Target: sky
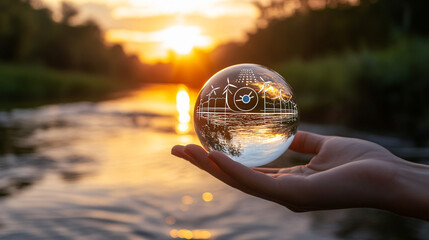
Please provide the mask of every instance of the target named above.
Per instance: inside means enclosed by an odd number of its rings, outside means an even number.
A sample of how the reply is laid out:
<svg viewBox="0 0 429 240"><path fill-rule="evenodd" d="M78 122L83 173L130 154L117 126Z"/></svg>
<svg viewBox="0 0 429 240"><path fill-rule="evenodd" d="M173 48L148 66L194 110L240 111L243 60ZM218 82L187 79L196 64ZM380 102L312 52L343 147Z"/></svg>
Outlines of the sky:
<svg viewBox="0 0 429 240"><path fill-rule="evenodd" d="M178 54L188 54L193 48L210 49L221 43L232 41L244 41L247 33L255 29L255 21L258 16L258 11L252 4L253 0L121 0L67 0L79 10L79 14L75 21L80 22L90 19L96 21L104 31L106 41L110 43L122 43L126 52L138 55L142 61L147 62L166 61L169 51L173 51ZM54 10L54 16L59 17L59 7L62 0L42 0L47 6Z"/></svg>

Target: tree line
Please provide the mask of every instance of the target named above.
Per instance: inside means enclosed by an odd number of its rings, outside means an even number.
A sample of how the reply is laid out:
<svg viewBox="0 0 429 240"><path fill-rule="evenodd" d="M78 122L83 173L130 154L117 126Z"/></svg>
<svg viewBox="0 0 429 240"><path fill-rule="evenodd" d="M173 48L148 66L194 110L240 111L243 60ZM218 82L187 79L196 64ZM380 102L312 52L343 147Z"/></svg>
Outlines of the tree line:
<svg viewBox="0 0 429 240"><path fill-rule="evenodd" d="M136 56L126 54L120 44L110 45L105 43L102 32L96 23L89 20L79 25L72 25L71 22L78 12L73 6L67 3L62 3L62 17L59 22L53 20L51 10L42 6L39 2L32 0L1 0L0 5L0 61L11 63L33 65L37 64L61 70L75 71L117 77L124 80L136 79L141 77L141 64Z"/></svg>
<svg viewBox="0 0 429 240"><path fill-rule="evenodd" d="M271 65L297 58L308 60L326 55L330 55L349 51L356 51L364 48L369 49L385 48L401 37L424 36L429 35L429 26L426 18L428 2L416 0L361 0L353 5L350 1L332 0L321 1L322 5L311 9L307 0L298 0L302 4L291 13L289 5L297 0L287 0L283 1L272 0L265 4L255 4L260 14L257 30L247 35L247 41L243 43L228 43L218 47L212 54L213 62L221 65L221 67L241 62L256 61L263 64Z"/></svg>

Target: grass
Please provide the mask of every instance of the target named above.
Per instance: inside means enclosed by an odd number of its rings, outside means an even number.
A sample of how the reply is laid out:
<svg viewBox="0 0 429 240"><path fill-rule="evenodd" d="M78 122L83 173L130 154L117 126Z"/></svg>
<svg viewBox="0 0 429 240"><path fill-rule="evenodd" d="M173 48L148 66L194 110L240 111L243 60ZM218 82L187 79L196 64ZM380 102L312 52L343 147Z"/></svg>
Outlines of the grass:
<svg viewBox="0 0 429 240"><path fill-rule="evenodd" d="M106 96L117 90L124 89L126 86L119 81L106 77L74 72L67 72L55 70L40 66L29 66L15 65L0 63L0 102L3 105L14 105L14 103L30 102L57 101L62 101L74 99L86 99Z"/></svg>

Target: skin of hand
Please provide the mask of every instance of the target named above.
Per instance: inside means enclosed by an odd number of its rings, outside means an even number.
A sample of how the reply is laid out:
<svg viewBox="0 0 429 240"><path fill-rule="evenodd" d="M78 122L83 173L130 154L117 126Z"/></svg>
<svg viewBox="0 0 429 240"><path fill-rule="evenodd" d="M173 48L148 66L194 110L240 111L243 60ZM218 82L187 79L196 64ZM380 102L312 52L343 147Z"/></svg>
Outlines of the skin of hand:
<svg viewBox="0 0 429 240"><path fill-rule="evenodd" d="M380 145L364 140L332 136L324 136L302 131L298 131L290 147L292 151L315 155L307 165L285 168L249 168L231 159L221 152L213 151L209 153L199 146L191 144L186 146L177 145L173 147L172 154L178 157L183 158L227 184L246 193L278 203L296 212L333 209L366 207L387 210L402 215L429 220L429 166L408 162L394 155Z"/></svg>

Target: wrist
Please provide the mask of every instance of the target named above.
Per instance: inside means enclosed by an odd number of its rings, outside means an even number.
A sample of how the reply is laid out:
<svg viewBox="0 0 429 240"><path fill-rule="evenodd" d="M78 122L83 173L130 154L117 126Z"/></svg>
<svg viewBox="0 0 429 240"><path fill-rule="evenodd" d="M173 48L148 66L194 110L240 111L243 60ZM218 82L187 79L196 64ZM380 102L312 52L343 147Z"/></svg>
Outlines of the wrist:
<svg viewBox="0 0 429 240"><path fill-rule="evenodd" d="M387 199L386 211L387 210L394 212L398 214L422 219L429 220L429 166L421 164L417 164L403 160L398 162L397 170L393 179L392 184L389 184L390 188L386 190L392 193L387 195L391 199Z"/></svg>

